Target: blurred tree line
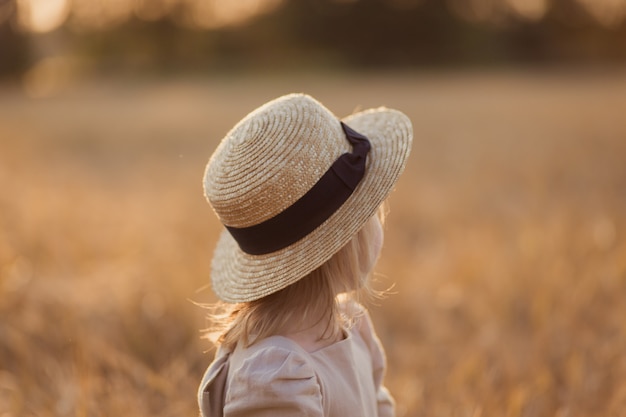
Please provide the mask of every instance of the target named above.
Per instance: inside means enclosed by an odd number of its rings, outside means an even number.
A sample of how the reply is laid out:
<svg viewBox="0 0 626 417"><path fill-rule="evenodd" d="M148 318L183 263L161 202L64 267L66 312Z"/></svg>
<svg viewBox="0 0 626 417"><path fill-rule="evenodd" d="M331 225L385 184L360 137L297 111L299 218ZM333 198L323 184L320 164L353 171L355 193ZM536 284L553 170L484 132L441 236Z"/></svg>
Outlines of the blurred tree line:
<svg viewBox="0 0 626 417"><path fill-rule="evenodd" d="M52 56L70 57L86 64L90 71L105 73L113 71L151 71L159 74L184 71L272 69L281 68L403 68L477 65L481 66L518 64L543 65L618 64L626 62L626 25L620 15L605 13L606 19L597 19L583 0L274 0L275 6L269 11L232 24L204 27L185 24L181 17L195 0L143 0L144 11L160 11L150 14L134 13L109 25L75 25L72 7L78 0L65 0L68 11L63 24L41 34L19 24L20 0L0 0L0 77L20 77L39 60ZM149 9L165 1L168 9ZM591 0L599 4L608 0Z"/></svg>

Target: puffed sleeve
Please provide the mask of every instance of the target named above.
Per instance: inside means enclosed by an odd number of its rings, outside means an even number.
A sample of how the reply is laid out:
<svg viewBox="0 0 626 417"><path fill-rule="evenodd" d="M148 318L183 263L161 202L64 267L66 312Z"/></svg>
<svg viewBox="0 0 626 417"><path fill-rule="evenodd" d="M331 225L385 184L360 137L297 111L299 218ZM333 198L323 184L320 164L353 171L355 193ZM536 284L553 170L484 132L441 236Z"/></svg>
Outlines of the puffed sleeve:
<svg viewBox="0 0 626 417"><path fill-rule="evenodd" d="M302 353L278 347L267 347L252 353L249 357L245 358L236 369L231 369L224 413L225 417L301 416L306 417L323 417L323 408L320 387L312 367L308 364Z"/></svg>
<svg viewBox="0 0 626 417"><path fill-rule="evenodd" d="M374 385L375 383L378 411L378 417L391 417L395 416L395 403L388 389L383 385L383 381L386 369L386 357L381 343L375 331L369 315L366 309L361 306L362 312L357 323L359 333L368 347L370 352L372 362Z"/></svg>

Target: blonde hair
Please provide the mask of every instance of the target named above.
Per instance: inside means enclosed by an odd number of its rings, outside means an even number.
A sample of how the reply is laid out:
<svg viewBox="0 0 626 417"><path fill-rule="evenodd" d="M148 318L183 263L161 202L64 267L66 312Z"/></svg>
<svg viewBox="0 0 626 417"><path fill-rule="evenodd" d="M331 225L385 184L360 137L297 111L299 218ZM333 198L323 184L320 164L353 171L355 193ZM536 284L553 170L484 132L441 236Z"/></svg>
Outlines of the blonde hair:
<svg viewBox="0 0 626 417"><path fill-rule="evenodd" d="M232 304L220 302L210 307L213 312L209 315L214 325L205 336L216 344L232 349L240 341L246 347L269 336L283 333L294 320L309 323L326 321L327 325L321 338L330 337L337 334L343 326L348 327L360 310L342 307L360 303L366 299L381 296L371 286L370 274L378 255L380 248L373 245L376 233L382 233L372 217L349 242L326 262L305 277L279 291L254 301ZM377 214L381 226L385 216L385 207L381 206Z"/></svg>

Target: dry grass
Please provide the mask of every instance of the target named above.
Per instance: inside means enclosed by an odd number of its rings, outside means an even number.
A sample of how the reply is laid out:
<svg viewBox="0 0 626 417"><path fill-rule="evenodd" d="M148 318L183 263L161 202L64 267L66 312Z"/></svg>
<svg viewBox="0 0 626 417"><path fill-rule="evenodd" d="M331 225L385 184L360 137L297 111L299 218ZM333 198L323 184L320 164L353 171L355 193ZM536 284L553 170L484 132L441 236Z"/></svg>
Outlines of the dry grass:
<svg viewBox="0 0 626 417"><path fill-rule="evenodd" d="M212 355L198 333L204 325L203 312L190 301L212 301L207 285L210 254L219 226L200 192L203 167L218 139L246 112L272 97L291 91L309 91L338 114L382 104L405 110L414 122L416 141L409 168L393 194L384 253L379 268L383 287L394 281L396 293L371 310L390 358L387 382L398 401L398 416L626 416L626 160L626 77L611 75L519 74L309 76L228 78L155 83L103 82L77 86L50 99L31 100L6 87L0 99L0 416L196 416L195 389Z"/></svg>

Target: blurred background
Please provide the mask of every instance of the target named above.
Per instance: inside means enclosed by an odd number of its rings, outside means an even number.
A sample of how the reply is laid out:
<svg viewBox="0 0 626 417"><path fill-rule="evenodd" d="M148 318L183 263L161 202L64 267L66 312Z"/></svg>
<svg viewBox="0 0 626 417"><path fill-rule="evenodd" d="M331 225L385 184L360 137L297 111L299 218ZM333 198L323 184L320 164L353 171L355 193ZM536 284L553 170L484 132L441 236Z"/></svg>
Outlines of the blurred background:
<svg viewBox="0 0 626 417"><path fill-rule="evenodd" d="M0 5L0 75L6 78L21 78L30 94L43 94L57 85L81 75L142 74L160 75L187 74L205 75L210 70L233 71L319 68L356 70L373 69L509 66L536 64L564 67L573 65L598 66L622 64L626 58L626 6L622 0L312 0L305 1L271 0L35 0L1 0Z"/></svg>
<svg viewBox="0 0 626 417"><path fill-rule="evenodd" d="M391 198L385 245L375 276L381 289L393 287L390 295L370 308L388 355L387 384L397 399L398 416L621 416L626 408L626 139L626 0L0 0L0 416L197 416L195 390L215 351L200 335L207 324L201 304L215 301L208 284L211 252L221 227L202 196L203 167L220 139L245 114L272 98L291 92L311 93L340 117L361 109L384 105L405 111L413 121L416 142L406 171Z"/></svg>

